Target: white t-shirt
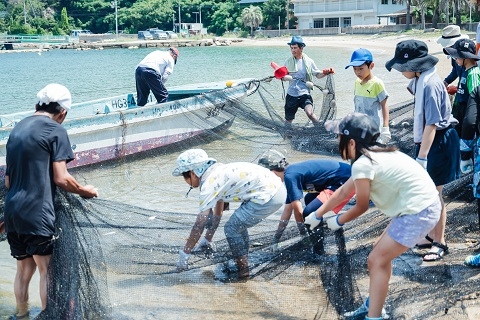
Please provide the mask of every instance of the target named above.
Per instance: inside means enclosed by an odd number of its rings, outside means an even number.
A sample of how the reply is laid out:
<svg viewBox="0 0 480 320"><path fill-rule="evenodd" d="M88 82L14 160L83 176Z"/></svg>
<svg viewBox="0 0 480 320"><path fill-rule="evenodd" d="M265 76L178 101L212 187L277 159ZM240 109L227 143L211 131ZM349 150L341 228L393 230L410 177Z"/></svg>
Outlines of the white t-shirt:
<svg viewBox="0 0 480 320"><path fill-rule="evenodd" d="M144 67L149 68L155 70L158 74L162 76L162 82L166 82L168 77L173 71L174 66L175 62L171 54L167 51L163 51L157 50L148 54L136 67Z"/></svg>
<svg viewBox="0 0 480 320"><path fill-rule="evenodd" d="M408 214L416 214L431 205L438 197L438 192L432 180L426 170L413 159L400 151L390 152L370 152L369 153L373 161L363 155L352 164L352 179L367 179L371 180L370 198L374 202L376 207L382 211L385 215L392 217Z"/></svg>
<svg viewBox="0 0 480 320"><path fill-rule="evenodd" d="M217 163L213 165L202 175L200 185L200 212L214 207L219 199L228 202L242 202L251 201L258 204L264 204L271 200L280 188L284 188L283 183L279 177L269 170L265 168L255 164L244 162L236 162L227 164Z"/></svg>

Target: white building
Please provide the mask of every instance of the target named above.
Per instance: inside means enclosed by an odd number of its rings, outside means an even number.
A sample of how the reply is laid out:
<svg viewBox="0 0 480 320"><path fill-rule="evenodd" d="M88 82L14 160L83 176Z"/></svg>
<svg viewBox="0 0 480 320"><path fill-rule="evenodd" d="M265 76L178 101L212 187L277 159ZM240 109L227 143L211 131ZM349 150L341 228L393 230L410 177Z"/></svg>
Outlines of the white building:
<svg viewBox="0 0 480 320"><path fill-rule="evenodd" d="M405 12L406 4L399 5L396 0L292 0L294 4L294 15L298 20L298 29L326 28L333 27L339 27L343 28L351 26L364 25L389 25L396 24L396 17L395 13L401 12Z"/></svg>

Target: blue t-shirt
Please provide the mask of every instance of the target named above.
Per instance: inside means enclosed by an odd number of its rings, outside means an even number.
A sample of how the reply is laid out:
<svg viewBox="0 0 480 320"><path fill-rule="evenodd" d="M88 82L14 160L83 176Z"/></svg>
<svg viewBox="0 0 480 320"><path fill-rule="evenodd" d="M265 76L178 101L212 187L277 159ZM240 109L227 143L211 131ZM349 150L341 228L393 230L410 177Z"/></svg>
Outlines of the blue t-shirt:
<svg viewBox="0 0 480 320"><path fill-rule="evenodd" d="M69 162L75 158L73 153L66 129L47 116L39 115L33 115L22 120L15 126L10 134L6 147L6 162L7 166L6 173L9 177L10 187L5 198L5 219L6 231L26 235L36 235L49 237L54 234L55 212L54 207L55 185L53 179L53 169L52 162L63 161Z"/></svg>
<svg viewBox="0 0 480 320"><path fill-rule="evenodd" d="M345 163L333 160L323 159L317 159L315 160L309 160L288 165L284 173L284 181L287 191L287 196L286 205L293 201L303 199L303 191L310 192L319 192L326 189L335 190L337 189L351 177L351 166Z"/></svg>

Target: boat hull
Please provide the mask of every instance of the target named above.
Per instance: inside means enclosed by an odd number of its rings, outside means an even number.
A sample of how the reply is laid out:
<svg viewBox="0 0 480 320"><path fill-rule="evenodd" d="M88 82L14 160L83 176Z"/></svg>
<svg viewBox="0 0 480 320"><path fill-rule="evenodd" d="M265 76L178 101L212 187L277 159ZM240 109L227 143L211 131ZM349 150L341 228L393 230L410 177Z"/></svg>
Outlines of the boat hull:
<svg viewBox="0 0 480 320"><path fill-rule="evenodd" d="M62 125L67 129L75 159L68 164L69 168L79 167L116 159L168 146L194 138L209 132L227 130L231 125L234 119L232 104L239 103L248 95L249 84L240 84L234 87L207 92L190 97L158 104L152 104L142 107L127 107L115 109L108 105L109 98L104 101L98 100L91 104L83 103L78 108L72 107L74 117L66 119ZM10 131L14 128L14 124L0 128L0 176L5 176L6 156L6 145ZM86 115L81 116L80 107L87 109ZM12 119L13 117L3 117Z"/></svg>

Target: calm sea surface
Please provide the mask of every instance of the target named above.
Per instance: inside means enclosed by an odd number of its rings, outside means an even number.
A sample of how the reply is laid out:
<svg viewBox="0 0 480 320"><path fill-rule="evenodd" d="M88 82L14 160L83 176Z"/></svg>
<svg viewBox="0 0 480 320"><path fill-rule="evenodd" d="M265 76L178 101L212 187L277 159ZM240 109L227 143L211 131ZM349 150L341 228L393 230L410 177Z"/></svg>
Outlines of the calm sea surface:
<svg viewBox="0 0 480 320"><path fill-rule="evenodd" d="M70 50L55 50L40 53L16 53L0 54L0 114L34 110L37 92L48 83L56 82L65 85L71 90L74 103L131 92L135 89L134 73L135 65L154 48L140 49L115 49L80 51ZM100 197L159 210L195 212L198 205L196 201L198 193L192 191L188 200L184 197L187 187L182 179L172 177L171 172L178 153L117 164L110 164L72 172L81 183L92 184L99 188ZM180 57L173 73L167 82L167 86L251 77L259 79L272 75L271 60L281 65L291 52L285 42L285 46L275 47L200 47L180 48ZM344 69L354 48L320 48L308 47L308 42L305 51L316 63L319 68L333 67L336 71L335 80L339 116L353 110L353 85L355 78L352 69ZM308 159L316 156L291 150L282 139L257 137L259 143L247 144L233 140L214 141L202 147L212 156L223 162L236 161L255 161L258 154L276 144L279 149L287 153L291 162ZM8 244L0 241L0 320L14 312L13 280L15 275L15 260L9 256ZM398 72L389 72L384 68L385 61L392 57L381 50L372 51L375 61L374 74L382 79L390 95L389 103L393 104L411 99L406 90L407 80ZM35 275L31 285L30 296L32 306L40 306L38 294L38 279ZM275 105L282 115L284 102L280 94ZM254 140L257 134L242 127L242 134ZM275 79L271 86L281 86ZM232 130L238 130L233 123Z"/></svg>

